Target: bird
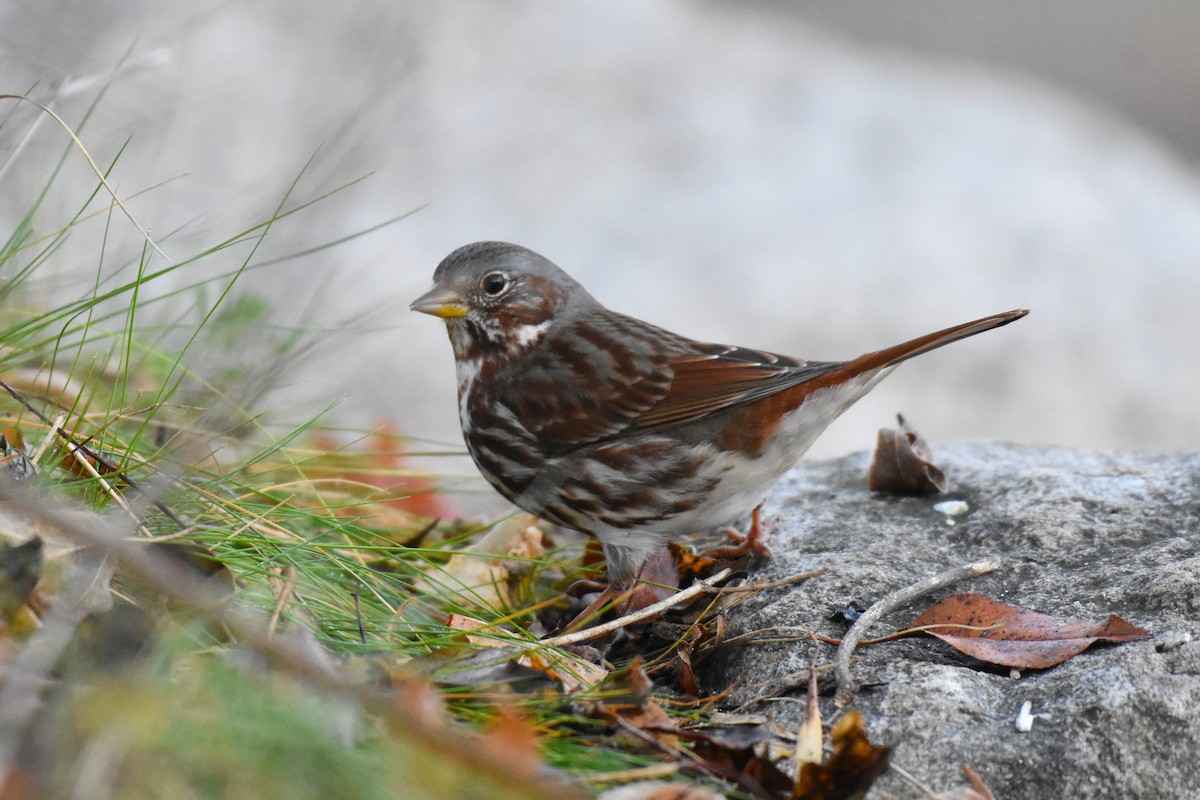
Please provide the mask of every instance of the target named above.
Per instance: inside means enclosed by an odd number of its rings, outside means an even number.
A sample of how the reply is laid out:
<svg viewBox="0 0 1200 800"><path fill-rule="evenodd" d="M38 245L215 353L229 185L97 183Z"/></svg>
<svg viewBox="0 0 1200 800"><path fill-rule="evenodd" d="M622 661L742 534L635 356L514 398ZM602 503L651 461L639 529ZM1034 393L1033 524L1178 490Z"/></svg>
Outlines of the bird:
<svg viewBox="0 0 1200 800"><path fill-rule="evenodd" d="M900 362L958 340L1011 323L1029 313L1022 308L960 324L845 361L804 360L750 348L697 341L609 309L554 263L524 246L484 240L455 249L435 268L432 288L412 303L410 309L444 319L455 360L460 424L467 449L482 475L502 496L526 512L598 539L605 554L608 586L578 619L631 591L644 564L669 541L751 520L745 536L734 535L737 553L769 554L760 518L761 506L772 488L834 419L867 393Z"/></svg>

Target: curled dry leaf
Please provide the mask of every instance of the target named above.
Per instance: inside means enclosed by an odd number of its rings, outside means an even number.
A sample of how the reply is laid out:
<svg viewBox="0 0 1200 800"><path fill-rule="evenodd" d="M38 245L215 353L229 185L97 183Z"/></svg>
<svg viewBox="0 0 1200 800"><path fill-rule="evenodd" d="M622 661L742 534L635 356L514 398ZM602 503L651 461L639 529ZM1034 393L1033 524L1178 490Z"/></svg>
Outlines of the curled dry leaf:
<svg viewBox="0 0 1200 800"><path fill-rule="evenodd" d="M863 718L857 710L850 710L834 724L830 736L832 753L824 760L819 719L814 702L796 736L796 771L794 779L783 772L772 757L773 745L781 739L781 733L766 725L726 725L702 729L690 728L681 733L693 742L693 753L702 758L707 770L734 783L743 791L765 800L837 800L860 797L887 768L890 748L871 744L867 738Z"/></svg>
<svg viewBox="0 0 1200 800"><path fill-rule="evenodd" d="M881 429L878 435L877 444L868 475L868 488L872 491L919 495L944 492L948 486L945 475L933 462L933 454L924 440L907 423L902 415L897 415L899 430Z"/></svg>
<svg viewBox="0 0 1200 800"><path fill-rule="evenodd" d="M911 623L911 627L935 626L925 631L965 653L986 662L1010 667L1039 669L1051 667L1070 659L1098 640L1124 642L1147 638L1150 633L1112 614L1105 622L1097 624L1069 617L1056 617L1018 608L979 594L961 593L945 598L929 608ZM936 627L940 625L967 626L971 627Z"/></svg>
<svg viewBox="0 0 1200 800"><path fill-rule="evenodd" d="M651 695L655 685L645 670L645 659L640 655L636 655L626 670L617 675L616 684L624 691L613 696L610 703L602 704L604 714L613 718L619 717L623 721L671 750L677 750L679 746L678 727Z"/></svg>
<svg viewBox="0 0 1200 800"><path fill-rule="evenodd" d="M677 726L671 718L653 698L648 698L638 708L619 712L619 716L626 723L670 750L678 750L680 741Z"/></svg>
<svg viewBox="0 0 1200 800"><path fill-rule="evenodd" d="M638 574L638 584L624 602L621 613L627 613L648 607L669 597L678 590L680 571L676 564L676 553L674 548L659 547L649 556Z"/></svg>

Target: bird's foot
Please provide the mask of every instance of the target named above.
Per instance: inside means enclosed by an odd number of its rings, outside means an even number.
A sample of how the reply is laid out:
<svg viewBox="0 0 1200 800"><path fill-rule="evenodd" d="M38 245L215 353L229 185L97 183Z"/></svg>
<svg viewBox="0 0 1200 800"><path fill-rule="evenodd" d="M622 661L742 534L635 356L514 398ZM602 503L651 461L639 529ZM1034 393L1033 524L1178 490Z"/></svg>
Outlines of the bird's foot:
<svg viewBox="0 0 1200 800"><path fill-rule="evenodd" d="M752 513L750 526L745 535L741 534L732 528L727 528L722 532L736 544L730 545L723 545L715 547L705 553L707 557L722 560L733 560L753 554L765 558L770 558L772 554L766 543L767 535L761 522L761 503Z"/></svg>

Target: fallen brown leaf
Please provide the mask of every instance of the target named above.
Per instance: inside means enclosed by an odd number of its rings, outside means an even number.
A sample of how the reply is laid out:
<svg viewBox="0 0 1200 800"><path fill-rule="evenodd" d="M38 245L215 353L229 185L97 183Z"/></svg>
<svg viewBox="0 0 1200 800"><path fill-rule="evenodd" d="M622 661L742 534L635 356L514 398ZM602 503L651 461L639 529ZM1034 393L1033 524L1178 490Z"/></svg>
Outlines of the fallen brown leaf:
<svg viewBox="0 0 1200 800"><path fill-rule="evenodd" d="M862 797L874 782L887 768L891 748L871 744L867 737L861 712L853 709L844 714L834 725L831 732L833 753L823 764L809 763L800 767L792 800L845 800Z"/></svg>
<svg viewBox="0 0 1200 800"><path fill-rule="evenodd" d="M1018 608L979 594L958 593L935 603L913 621L911 627L936 626L924 630L964 653L986 662L1010 667L1041 669L1057 665L1077 655L1096 641L1125 642L1149 637L1149 632L1111 614L1104 623L1097 624L1069 617L1056 617ZM961 627L936 627L941 625L968 626L973 629Z"/></svg>
<svg viewBox="0 0 1200 800"><path fill-rule="evenodd" d="M915 430L910 427L901 415L896 415L900 429L881 429L878 434L876 450L868 473L868 488L872 491L906 494L926 494L946 491L947 483L944 473L933 462L933 454L926 443Z"/></svg>
<svg viewBox="0 0 1200 800"><path fill-rule="evenodd" d="M621 609L622 613L640 610L669 597L678 590L680 572L676 565L675 553L666 547L659 547L650 555L639 573L637 586L625 600Z"/></svg>
<svg viewBox="0 0 1200 800"><path fill-rule="evenodd" d="M669 749L678 751L679 745L679 738L677 726L669 716L653 698L649 698L639 707L630 711L619 712L619 716L627 723Z"/></svg>

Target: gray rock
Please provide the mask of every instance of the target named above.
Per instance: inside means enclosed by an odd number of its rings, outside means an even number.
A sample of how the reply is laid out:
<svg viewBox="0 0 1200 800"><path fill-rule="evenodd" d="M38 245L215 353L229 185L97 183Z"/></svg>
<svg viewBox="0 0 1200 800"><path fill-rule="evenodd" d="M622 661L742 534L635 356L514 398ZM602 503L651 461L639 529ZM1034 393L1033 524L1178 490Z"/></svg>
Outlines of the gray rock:
<svg viewBox="0 0 1200 800"><path fill-rule="evenodd" d="M1194 798L1200 787L1200 582L1200 453L1102 453L1006 445L954 445L934 449L952 484L947 495L909 497L875 494L864 489L869 453L800 465L785 478L764 510L776 526L771 539L775 557L753 577L773 580L825 565L830 571L799 585L762 594L731 612L731 635L774 626L794 626L837 637L844 631L828 615L853 599L867 606L887 593L945 569L995 554L1005 562L998 571L929 596L884 619L872 636L902 628L933 601L956 591L974 591L1038 612L1103 621L1110 612L1151 631L1152 639L1115 646L1096 645L1062 666L1017 674L976 661L929 637L916 637L859 649L854 675L868 686L852 704L864 712L871 740L894 747L893 760L938 792L960 784L959 764L970 764L1001 798L1121 797ZM801 697L812 650L807 642L732 647L712 659L704 676L712 688L740 682L733 699L788 726L798 724L804 708L790 698ZM891 773L876 785L902 798L916 794ZM967 502L968 512L953 518L934 509L948 498ZM1025 701L1036 715L1030 732L1019 732L1014 723ZM831 696L821 698L826 720L834 711ZM832 660L833 647L821 646L821 662Z"/></svg>

